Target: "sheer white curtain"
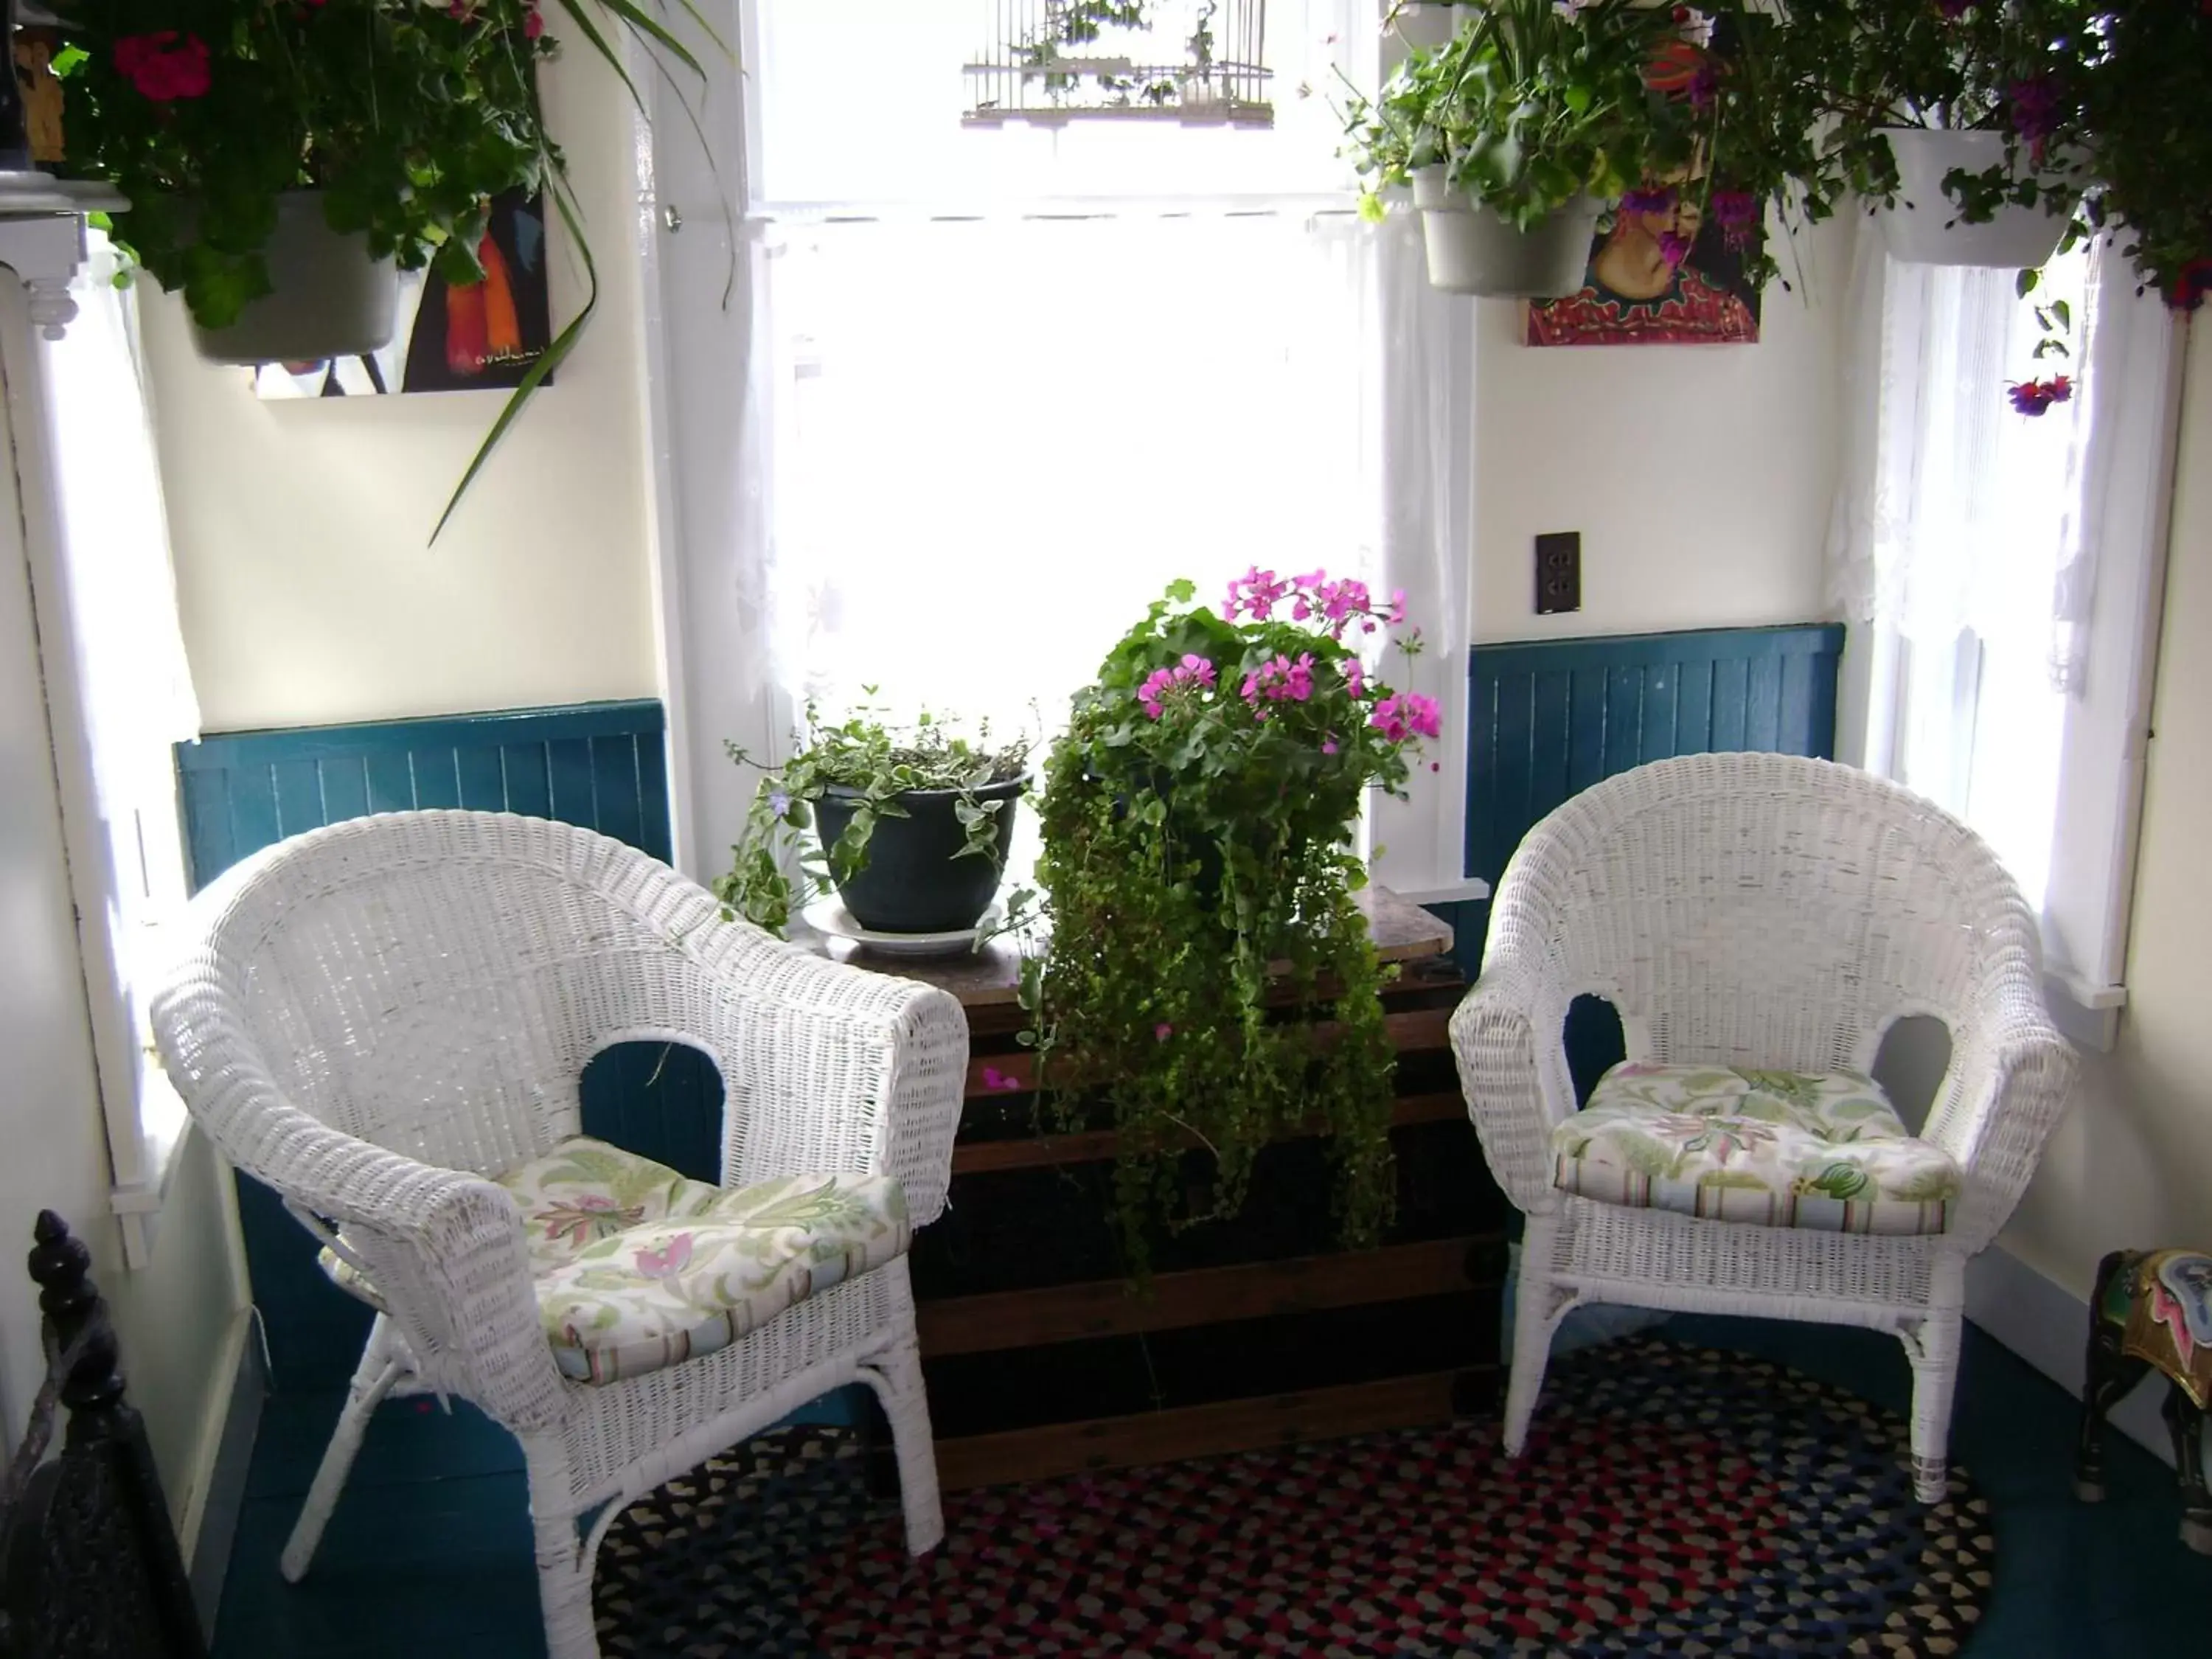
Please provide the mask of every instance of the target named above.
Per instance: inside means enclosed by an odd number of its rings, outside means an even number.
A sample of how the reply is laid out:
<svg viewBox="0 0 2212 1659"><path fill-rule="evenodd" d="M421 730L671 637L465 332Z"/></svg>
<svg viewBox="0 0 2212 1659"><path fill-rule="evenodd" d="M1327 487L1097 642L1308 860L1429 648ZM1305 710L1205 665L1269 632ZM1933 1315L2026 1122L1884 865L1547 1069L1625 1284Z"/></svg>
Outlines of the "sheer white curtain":
<svg viewBox="0 0 2212 1659"><path fill-rule="evenodd" d="M731 672L766 676L732 737L757 753L781 754L808 699L833 716L862 699L1049 735L1110 645L1176 576L1189 576L1209 603L1247 566L1359 575L1382 592L1401 586L1428 646L1412 681L1455 710L1463 700L1471 525L1471 309L1426 289L1417 225L1358 222L1326 101L1297 89L1332 64L1371 76L1375 16L1359 0L1313 0L1269 8L1278 128L1256 134L1152 123L963 131L957 106L963 30L997 8L860 6L883 35L803 3L761 8L751 82L754 204L744 252L745 386L738 440L736 588L746 647ZM1384 803L1376 830L1384 878L1416 891L1444 888L1459 878L1464 729L1453 727L1408 804ZM824 29L840 40L837 76L878 99L864 159L820 100ZM707 846L718 846L741 791L704 792Z"/></svg>
<svg viewBox="0 0 2212 1659"><path fill-rule="evenodd" d="M2148 645L2136 620L2154 599L2167 385L2171 325L2155 297L2138 296L2125 261L2105 244L2054 258L2030 300L2019 297L2013 270L1901 264L1863 234L1854 285L1845 472L1829 545L1832 598L1862 631L1872 659L1866 762L1957 812L1990 840L2045 915L2048 953L2061 970L2099 984L2118 981L2127 896L2112 872L2130 860L2134 781L2120 764L2148 679ZM2012 381L2067 374L2074 395L2034 416L2016 412L2006 396ZM2071 313L2068 358L2033 357L2044 330L2035 313L2057 300Z"/></svg>
<svg viewBox="0 0 2212 1659"><path fill-rule="evenodd" d="M143 993L156 963L158 928L185 896L172 744L199 736L199 713L185 653L132 290L116 287L117 255L98 232L89 232L90 252L70 290L80 308L61 340L40 343L47 456L54 494L33 538L42 642L62 781L72 886L84 943L99 1069L116 1185L151 1202L183 1122L182 1107L147 1060Z"/></svg>

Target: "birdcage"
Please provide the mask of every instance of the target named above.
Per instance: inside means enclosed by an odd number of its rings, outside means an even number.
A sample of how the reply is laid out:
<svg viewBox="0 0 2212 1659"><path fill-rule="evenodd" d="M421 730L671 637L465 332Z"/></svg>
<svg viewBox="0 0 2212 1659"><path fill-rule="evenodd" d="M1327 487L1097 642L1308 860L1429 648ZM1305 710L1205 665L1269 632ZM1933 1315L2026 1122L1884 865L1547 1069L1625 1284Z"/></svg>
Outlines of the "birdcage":
<svg viewBox="0 0 2212 1659"><path fill-rule="evenodd" d="M1265 0L996 0L994 41L965 65L969 125L988 126L1015 121L1056 124L1075 119L1152 119L1265 127L1274 122L1264 56Z"/></svg>

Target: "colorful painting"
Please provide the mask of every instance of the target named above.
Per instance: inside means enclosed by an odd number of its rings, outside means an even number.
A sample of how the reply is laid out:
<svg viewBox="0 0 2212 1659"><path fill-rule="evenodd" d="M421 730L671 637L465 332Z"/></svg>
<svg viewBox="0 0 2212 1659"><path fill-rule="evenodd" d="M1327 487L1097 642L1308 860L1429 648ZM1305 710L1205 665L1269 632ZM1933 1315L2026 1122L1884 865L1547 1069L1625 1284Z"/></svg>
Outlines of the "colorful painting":
<svg viewBox="0 0 2212 1659"><path fill-rule="evenodd" d="M1755 343L1759 332L1759 295L1743 282L1744 254L1761 231L1721 226L1706 216L1696 191L1660 187L1630 192L1595 239L1583 289L1571 296L1529 304L1526 338L1530 345Z"/></svg>
<svg viewBox="0 0 2212 1659"><path fill-rule="evenodd" d="M547 238L543 198L518 191L496 198L477 255L487 273L483 282L465 287L449 284L434 270L401 273L398 326L392 343L373 355L310 362L264 364L254 371L258 395L274 399L514 387L549 347L552 337L547 268Z"/></svg>

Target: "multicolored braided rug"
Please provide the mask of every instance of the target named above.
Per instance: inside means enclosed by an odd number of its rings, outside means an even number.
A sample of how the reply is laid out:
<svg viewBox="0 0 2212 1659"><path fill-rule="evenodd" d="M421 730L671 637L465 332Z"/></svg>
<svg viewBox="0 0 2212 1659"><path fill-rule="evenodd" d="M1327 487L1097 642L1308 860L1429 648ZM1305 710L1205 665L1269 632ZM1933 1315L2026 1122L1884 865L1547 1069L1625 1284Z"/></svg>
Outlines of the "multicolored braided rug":
<svg viewBox="0 0 2212 1659"><path fill-rule="evenodd" d="M1905 1422L1836 1389L1759 1360L1639 1336L1555 1363L1526 1459L1507 1462L1488 1420L947 1496L945 1546L919 1565L904 1556L895 1504L868 1499L854 1436L842 1430L781 1429L660 1490L620 1518L599 1561L599 1619L605 1653L647 1659L1085 1656L1948 1655L1960 1652L1992 1582L1994 1547L1988 1506L1955 1468L1948 1501L1929 1509L1911 1501Z"/></svg>

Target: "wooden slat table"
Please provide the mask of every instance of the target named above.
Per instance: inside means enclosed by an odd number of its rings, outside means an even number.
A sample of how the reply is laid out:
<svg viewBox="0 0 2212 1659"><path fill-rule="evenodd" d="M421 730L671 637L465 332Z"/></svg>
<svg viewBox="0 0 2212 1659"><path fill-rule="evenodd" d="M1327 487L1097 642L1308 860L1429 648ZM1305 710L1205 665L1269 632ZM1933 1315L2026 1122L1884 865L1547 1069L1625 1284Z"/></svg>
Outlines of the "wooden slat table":
<svg viewBox="0 0 2212 1659"><path fill-rule="evenodd" d="M1427 1423L1488 1408L1495 1398L1505 1205L1483 1164L1450 1063L1445 1025L1465 984L1449 957L1450 928L1382 888L1360 896L1379 957L1401 969L1382 995L1398 1065L1392 1133L1399 1173L1398 1220L1378 1247L1351 1253L1334 1246L1331 1173L1317 1133L1290 1136L1261 1153L1243 1214L1160 1242L1149 1294L1132 1293L1110 1231L1113 1131L1042 1132L1029 1092L986 1090L985 1066L1028 1085L1031 1057L1013 1041L1024 1019L1016 998L1018 952L1003 939L980 954L927 962L882 957L837 939L826 948L858 965L924 980L954 993L969 1015L973 1054L947 1215L918 1236L911 1259L942 1482L949 1490Z"/></svg>

